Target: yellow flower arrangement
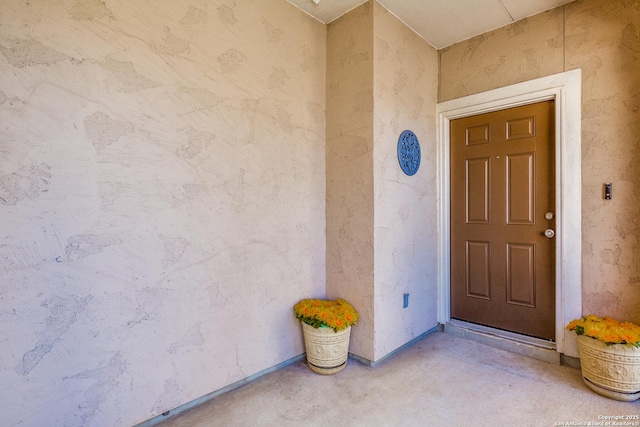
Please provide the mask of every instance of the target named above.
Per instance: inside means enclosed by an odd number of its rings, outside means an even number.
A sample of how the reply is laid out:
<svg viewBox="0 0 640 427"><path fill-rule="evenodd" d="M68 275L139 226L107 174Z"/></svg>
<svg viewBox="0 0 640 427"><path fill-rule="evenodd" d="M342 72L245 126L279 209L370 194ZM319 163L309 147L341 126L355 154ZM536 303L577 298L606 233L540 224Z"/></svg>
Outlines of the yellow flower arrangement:
<svg viewBox="0 0 640 427"><path fill-rule="evenodd" d="M357 311L348 302L339 298L335 300L311 299L303 299L294 306L294 312L297 319L316 328L321 327L330 327L336 332L355 324L359 318Z"/></svg>
<svg viewBox="0 0 640 427"><path fill-rule="evenodd" d="M622 322L608 317L602 318L595 315L587 315L589 316L574 320L567 325L566 329L575 331L577 335L583 335L597 339L603 342L607 345L620 344L625 344L629 346L640 347L640 326L629 322Z"/></svg>

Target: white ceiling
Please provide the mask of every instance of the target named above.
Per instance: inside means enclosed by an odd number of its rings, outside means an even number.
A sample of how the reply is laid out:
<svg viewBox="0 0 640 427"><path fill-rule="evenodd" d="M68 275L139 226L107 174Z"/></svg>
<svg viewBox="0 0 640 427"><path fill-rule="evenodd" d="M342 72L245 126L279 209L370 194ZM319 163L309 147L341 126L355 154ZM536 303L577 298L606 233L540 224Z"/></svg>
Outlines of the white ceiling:
<svg viewBox="0 0 640 427"><path fill-rule="evenodd" d="M378 2L424 38L438 50L455 43L509 24L519 20L573 1L574 0L378 0ZM310 14L323 23L328 23L368 0L319 0L319 4L315 5L313 0L288 0L289 2Z"/></svg>

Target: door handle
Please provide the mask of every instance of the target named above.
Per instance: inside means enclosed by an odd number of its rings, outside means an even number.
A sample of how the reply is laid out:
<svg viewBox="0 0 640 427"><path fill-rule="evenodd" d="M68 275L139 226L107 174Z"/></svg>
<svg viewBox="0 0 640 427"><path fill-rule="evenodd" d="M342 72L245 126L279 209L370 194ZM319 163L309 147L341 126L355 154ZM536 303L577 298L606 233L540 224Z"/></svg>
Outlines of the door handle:
<svg viewBox="0 0 640 427"><path fill-rule="evenodd" d="M544 232L545 237L549 238L550 239L554 237L555 235L555 234L554 230L550 229L546 229Z"/></svg>

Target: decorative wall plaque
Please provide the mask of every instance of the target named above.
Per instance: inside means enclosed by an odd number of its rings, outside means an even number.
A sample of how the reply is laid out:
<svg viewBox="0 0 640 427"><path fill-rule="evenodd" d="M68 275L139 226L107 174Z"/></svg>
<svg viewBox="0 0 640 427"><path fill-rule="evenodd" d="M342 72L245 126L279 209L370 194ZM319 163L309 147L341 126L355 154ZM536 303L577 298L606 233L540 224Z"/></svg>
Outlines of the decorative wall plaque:
<svg viewBox="0 0 640 427"><path fill-rule="evenodd" d="M398 160L401 168L406 175L411 176L416 173L420 165L421 151L419 142L415 134L409 130L404 130L399 137L397 148Z"/></svg>

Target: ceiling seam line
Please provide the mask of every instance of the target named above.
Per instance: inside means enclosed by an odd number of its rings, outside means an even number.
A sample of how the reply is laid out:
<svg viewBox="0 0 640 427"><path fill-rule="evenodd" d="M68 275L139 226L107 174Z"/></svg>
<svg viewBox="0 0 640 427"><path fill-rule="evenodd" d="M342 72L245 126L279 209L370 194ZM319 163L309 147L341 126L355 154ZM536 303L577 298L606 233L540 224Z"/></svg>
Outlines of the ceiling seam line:
<svg viewBox="0 0 640 427"><path fill-rule="evenodd" d="M497 0L500 5L503 9L507 15L508 15L512 22L515 22L515 20L511 14L503 3L502 0Z"/></svg>

